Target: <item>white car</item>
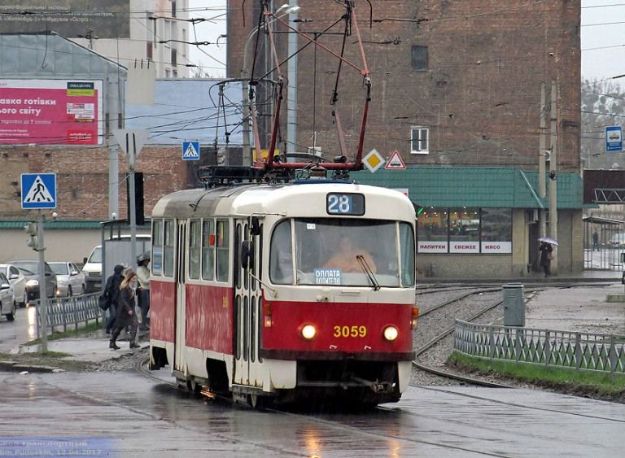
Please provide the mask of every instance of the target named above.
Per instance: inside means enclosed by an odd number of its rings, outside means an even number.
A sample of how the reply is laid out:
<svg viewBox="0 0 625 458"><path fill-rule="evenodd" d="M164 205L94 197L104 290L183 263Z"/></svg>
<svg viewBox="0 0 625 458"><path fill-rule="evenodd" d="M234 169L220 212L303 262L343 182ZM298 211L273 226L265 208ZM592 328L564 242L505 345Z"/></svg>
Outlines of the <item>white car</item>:
<svg viewBox="0 0 625 458"><path fill-rule="evenodd" d="M73 262L48 262L49 266L56 275L57 281L57 287L56 296L63 296L70 297L76 295L82 295L85 291L85 276Z"/></svg>
<svg viewBox="0 0 625 458"><path fill-rule="evenodd" d="M13 298L13 294L8 278L2 273L0 273L0 313L4 314L8 321L14 321L16 310L16 304Z"/></svg>
<svg viewBox="0 0 625 458"><path fill-rule="evenodd" d="M24 274L18 267L11 264L0 264L0 273L3 273L8 279L12 289L13 296L13 300L18 306L25 307L27 300L26 290L25 289L27 280Z"/></svg>

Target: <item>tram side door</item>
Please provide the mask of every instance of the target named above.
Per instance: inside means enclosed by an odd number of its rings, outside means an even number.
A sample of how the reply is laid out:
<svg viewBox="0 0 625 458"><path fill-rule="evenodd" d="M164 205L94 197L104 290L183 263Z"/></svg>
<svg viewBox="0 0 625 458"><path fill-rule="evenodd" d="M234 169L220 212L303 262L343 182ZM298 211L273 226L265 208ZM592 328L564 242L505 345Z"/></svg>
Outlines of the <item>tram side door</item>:
<svg viewBox="0 0 625 458"><path fill-rule="evenodd" d="M185 306L186 302L185 297L185 278L187 223L178 221L177 233L176 252L174 258L176 260L175 271L176 299L175 341L174 369L185 372L184 351L184 347L186 343L185 328L186 319Z"/></svg>
<svg viewBox="0 0 625 458"><path fill-rule="evenodd" d="M260 278L259 268L261 264L260 253L262 253L262 235L252 235L248 219L235 220L235 258L234 262L235 310L235 360L234 383L262 388L263 379L258 358L259 336L259 325L261 305L261 290L260 285L254 277ZM248 261L243 261L244 257Z"/></svg>

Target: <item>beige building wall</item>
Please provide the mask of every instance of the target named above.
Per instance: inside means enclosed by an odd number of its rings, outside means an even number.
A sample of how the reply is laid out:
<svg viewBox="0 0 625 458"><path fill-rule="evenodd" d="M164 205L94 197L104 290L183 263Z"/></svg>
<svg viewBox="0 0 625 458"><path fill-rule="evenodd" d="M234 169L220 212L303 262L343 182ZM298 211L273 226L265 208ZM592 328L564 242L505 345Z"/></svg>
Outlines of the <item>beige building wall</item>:
<svg viewBox="0 0 625 458"><path fill-rule="evenodd" d="M73 230L55 229L44 232L45 254L46 261L69 261L82 264L84 257L88 257L95 246L101 244L101 229L87 229ZM4 229L0 231L0 263L5 263L11 260L38 260L38 253L27 246L28 236L23 230Z"/></svg>

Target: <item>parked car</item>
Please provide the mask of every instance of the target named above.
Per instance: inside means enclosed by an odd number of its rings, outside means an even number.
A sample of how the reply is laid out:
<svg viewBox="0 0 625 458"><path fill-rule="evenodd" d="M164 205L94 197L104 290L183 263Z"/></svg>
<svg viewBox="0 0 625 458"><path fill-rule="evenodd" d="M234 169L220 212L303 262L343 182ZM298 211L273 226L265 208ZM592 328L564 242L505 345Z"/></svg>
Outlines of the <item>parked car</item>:
<svg viewBox="0 0 625 458"><path fill-rule="evenodd" d="M12 289L13 295L13 301L19 306L24 307L27 301L25 288L26 282L26 278L22 271L16 266L9 264L0 264L0 273L3 273L8 279Z"/></svg>
<svg viewBox="0 0 625 458"><path fill-rule="evenodd" d="M625 247L625 233L615 233L610 239L609 245L614 248Z"/></svg>
<svg viewBox="0 0 625 458"><path fill-rule="evenodd" d="M4 314L8 321L14 321L15 314L16 310L16 304L13 298L13 293L8 279L5 274L0 272L0 313Z"/></svg>
<svg viewBox="0 0 625 458"><path fill-rule="evenodd" d="M85 278L86 290L87 293L98 291L102 288L102 248L100 244L99 246L94 247L88 258L87 257L82 269Z"/></svg>
<svg viewBox="0 0 625 458"><path fill-rule="evenodd" d="M34 260L16 260L9 263L19 268L26 277L25 291L26 289L27 302L31 302L40 298L39 274L39 262ZM50 298L54 298L57 288L57 283L56 276L48 264L49 263L45 263L44 272L45 270L46 284L46 296Z"/></svg>
<svg viewBox="0 0 625 458"><path fill-rule="evenodd" d="M56 295L69 297L75 295L82 295L85 291L85 276L73 262L48 262L57 279L57 286Z"/></svg>

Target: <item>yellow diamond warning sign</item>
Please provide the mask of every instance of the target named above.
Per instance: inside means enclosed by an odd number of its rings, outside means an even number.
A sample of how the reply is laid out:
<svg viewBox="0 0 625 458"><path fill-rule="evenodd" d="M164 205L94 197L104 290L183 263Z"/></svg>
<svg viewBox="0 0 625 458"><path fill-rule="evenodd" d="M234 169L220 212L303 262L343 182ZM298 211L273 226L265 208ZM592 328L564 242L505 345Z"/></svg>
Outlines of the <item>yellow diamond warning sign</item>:
<svg viewBox="0 0 625 458"><path fill-rule="evenodd" d="M368 168L371 173L375 173L380 167L384 165L385 161L379 152L374 148L363 158L364 165Z"/></svg>
<svg viewBox="0 0 625 458"><path fill-rule="evenodd" d="M406 166L398 151L394 151L391 155L387 162L386 161L385 169L392 169L403 170L407 167Z"/></svg>

